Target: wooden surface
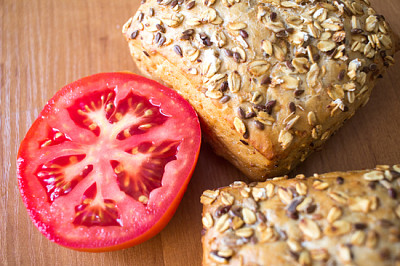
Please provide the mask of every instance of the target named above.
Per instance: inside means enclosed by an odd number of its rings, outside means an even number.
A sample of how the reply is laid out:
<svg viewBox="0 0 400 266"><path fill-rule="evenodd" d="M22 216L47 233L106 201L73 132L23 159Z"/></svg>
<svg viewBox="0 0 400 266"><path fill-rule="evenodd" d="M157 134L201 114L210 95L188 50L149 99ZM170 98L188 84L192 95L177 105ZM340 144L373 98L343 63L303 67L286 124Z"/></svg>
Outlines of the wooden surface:
<svg viewBox="0 0 400 266"><path fill-rule="evenodd" d="M16 156L19 144L32 123L46 102L62 86L83 76L106 71L136 70L129 54L127 46L120 32L123 24L136 10L140 0L120 0L116 1L102 0L0 0L0 108L1 112L0 123L1 182L0 217L0 265L201 265L201 208L199 198L203 190L226 185L243 176L232 166L215 155L207 144L203 144L198 164L183 200L174 217L169 224L158 236L143 244L123 251L95 254L72 251L54 244L41 235L31 222L19 195L16 176ZM388 72L375 89L368 105L360 110L325 146L323 150L313 155L293 173L308 173L369 168L381 163L400 163L400 70L398 61ZM400 34L400 0L374 0L377 10L385 16L397 33ZM400 61L398 54L395 60Z"/></svg>

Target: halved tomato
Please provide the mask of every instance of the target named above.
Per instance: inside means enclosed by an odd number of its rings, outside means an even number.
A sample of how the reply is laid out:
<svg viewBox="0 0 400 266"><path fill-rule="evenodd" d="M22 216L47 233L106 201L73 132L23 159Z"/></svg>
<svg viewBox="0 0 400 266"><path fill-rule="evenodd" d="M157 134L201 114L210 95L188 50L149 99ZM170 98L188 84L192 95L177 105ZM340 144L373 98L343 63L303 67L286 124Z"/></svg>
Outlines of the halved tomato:
<svg viewBox="0 0 400 266"><path fill-rule="evenodd" d="M32 126L21 144L18 156L18 177L20 192L31 218L38 229L50 240L69 248L85 251L102 251L126 248L142 242L157 234L168 222L174 213L186 189L197 160L201 141L201 133L198 118L192 107L176 92L148 79L133 74L123 73L103 73L81 79L62 88L46 105Z"/></svg>

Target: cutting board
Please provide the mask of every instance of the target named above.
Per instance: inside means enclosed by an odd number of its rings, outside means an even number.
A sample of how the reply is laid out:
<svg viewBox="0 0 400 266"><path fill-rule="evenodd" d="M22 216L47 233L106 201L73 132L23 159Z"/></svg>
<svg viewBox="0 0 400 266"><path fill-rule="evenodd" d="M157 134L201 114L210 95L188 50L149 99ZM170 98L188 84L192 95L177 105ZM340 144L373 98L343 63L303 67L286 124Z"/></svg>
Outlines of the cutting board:
<svg viewBox="0 0 400 266"><path fill-rule="evenodd" d="M61 247L47 240L34 226L28 216L19 194L16 175L16 156L19 144L32 123L45 104L60 87L81 77L100 72L127 70L137 72L121 32L122 24L136 12L141 0L0 0L0 108L1 112L0 123L1 182L0 217L0 265L200 265L202 253L201 246L201 206L199 198L203 190L227 185L237 179L248 180L228 162L215 155L208 144L203 143L198 163L187 191L174 217L163 231L152 239L135 247L120 251L104 253L82 253ZM363 108L334 136L329 140L321 151L315 153L293 172L309 174L340 170L370 168L378 164L392 164L400 162L400 70L398 61L378 83L367 106ZM400 0L371 0L380 14L383 14L400 36ZM398 54L395 59L400 61Z"/></svg>

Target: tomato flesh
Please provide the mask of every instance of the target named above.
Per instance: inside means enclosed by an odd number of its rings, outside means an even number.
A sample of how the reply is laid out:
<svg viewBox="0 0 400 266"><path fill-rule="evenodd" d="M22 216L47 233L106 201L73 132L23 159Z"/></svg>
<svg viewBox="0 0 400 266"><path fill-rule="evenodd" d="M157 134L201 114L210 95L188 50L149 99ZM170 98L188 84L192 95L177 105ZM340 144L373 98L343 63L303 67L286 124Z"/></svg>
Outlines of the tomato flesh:
<svg viewBox="0 0 400 266"><path fill-rule="evenodd" d="M100 251L124 248L140 243L159 232L171 218L187 186L197 160L201 139L200 127L197 116L192 107L177 93L155 82L133 74L121 73L103 73L81 79L62 88L47 104L28 132L21 144L18 156L18 177L21 194L33 222L46 237L57 243L70 248L87 251Z"/></svg>

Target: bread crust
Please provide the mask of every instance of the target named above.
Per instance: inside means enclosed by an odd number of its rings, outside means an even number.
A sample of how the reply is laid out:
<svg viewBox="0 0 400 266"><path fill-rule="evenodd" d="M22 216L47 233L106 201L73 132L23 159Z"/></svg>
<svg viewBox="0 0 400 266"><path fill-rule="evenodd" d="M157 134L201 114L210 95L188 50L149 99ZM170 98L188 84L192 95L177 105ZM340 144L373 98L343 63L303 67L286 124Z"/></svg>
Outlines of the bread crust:
<svg viewBox="0 0 400 266"><path fill-rule="evenodd" d="M216 190L206 190L200 198L203 205L203 265L358 265L400 265L400 201L397 195L400 188L400 165L390 166L382 165L373 170L328 173L307 178L299 174L295 179L277 178L261 183L249 185L242 182L236 182L230 186Z"/></svg>
<svg viewBox="0 0 400 266"><path fill-rule="evenodd" d="M255 1L215 0L195 1L193 7L188 8L189 2L170 0L147 0L124 26L123 31L136 64L153 78L161 80L174 88L192 104L200 116L206 137L218 154L224 156L254 181L287 173L303 160L314 150L318 148L361 106L367 102L373 86L386 67L392 64L395 45L393 34L383 17L376 14L367 1L356 0L336 1L287 1L271 0Z"/></svg>

